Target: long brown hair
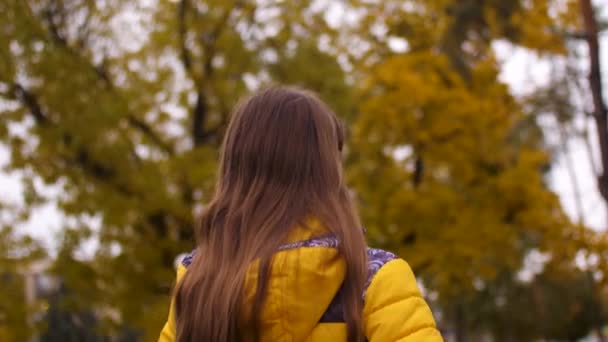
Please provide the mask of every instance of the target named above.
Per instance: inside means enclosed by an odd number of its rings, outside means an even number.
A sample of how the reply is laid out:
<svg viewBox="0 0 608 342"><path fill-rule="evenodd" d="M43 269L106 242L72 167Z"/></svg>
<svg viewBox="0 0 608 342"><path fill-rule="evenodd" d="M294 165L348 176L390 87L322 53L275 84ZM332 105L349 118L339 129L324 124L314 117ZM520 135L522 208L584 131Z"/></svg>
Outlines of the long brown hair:
<svg viewBox="0 0 608 342"><path fill-rule="evenodd" d="M339 239L338 251L346 264L346 275L342 286L344 318L348 328L348 341L362 341L362 293L367 271L364 235L344 181L341 160L341 152L344 141L344 129L334 113L311 92L289 87L271 87L255 94L236 106L223 143L219 173L215 195L201 217L196 232L198 245L196 257L176 289L175 303L176 307L177 337L178 342L210 341L225 342L258 341L260 334L260 313L264 302L273 254L286 239L291 227L304 225L307 218L314 217ZM246 304L244 287L247 273L254 261L259 261L256 291L252 302Z"/></svg>

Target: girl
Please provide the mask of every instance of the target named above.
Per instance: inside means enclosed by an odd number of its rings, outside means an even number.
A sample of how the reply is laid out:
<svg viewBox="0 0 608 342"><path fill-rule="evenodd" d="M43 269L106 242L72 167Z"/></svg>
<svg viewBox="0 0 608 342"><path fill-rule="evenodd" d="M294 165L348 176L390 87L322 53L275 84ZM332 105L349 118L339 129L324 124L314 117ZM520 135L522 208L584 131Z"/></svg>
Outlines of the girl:
<svg viewBox="0 0 608 342"><path fill-rule="evenodd" d="M344 140L343 128L332 111L312 93L294 88L274 87L260 92L240 103L234 111L224 140L216 192L201 218L196 232L198 247L182 261L177 273L178 281L168 319L158 341L200 342L287 341L391 341L442 341L431 314L417 287L415 278L407 263L388 252L367 247L362 228L344 182L341 157Z"/></svg>

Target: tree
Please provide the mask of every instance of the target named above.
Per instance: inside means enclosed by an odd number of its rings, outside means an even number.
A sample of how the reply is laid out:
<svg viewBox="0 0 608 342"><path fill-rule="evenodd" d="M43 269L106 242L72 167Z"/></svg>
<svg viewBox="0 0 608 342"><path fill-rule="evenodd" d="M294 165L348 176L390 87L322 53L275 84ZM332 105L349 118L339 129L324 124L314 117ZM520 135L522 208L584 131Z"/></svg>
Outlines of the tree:
<svg viewBox="0 0 608 342"><path fill-rule="evenodd" d="M562 36L549 28L570 26L574 21L568 10L573 2L560 7L555 3L543 1L524 2L514 1L418 1L405 6L390 1L382 3L385 11L370 12L384 22L389 34L407 40L408 50L401 52L382 51L383 55L371 53L367 63L369 70L360 89L360 112L354 124L353 140L356 153L352 158L351 180L357 189L371 241L401 253L423 279L426 287L436 291L444 325L454 327L458 341L468 340L474 326L467 326L478 307L465 300L479 294L479 286L492 287L508 278L511 287L518 286L514 275L523 267L523 259L535 249L550 253L554 259L571 261L581 238L581 228L573 226L561 210L558 200L545 184L544 175L550 164L549 154L543 148L542 133L536 123L535 113L529 113L520 99L514 98L507 87L498 80L499 67L492 49L492 42L502 39L547 53L560 54L565 52ZM486 297L485 305L496 312L503 310L494 300ZM485 324L499 324L488 317ZM501 339L500 330L495 328L495 337ZM550 16L549 9L557 9L557 14Z"/></svg>
<svg viewBox="0 0 608 342"><path fill-rule="evenodd" d="M600 158L602 170L598 176L598 189L608 208L608 109L603 97L599 42L598 37L598 25L592 5L590 0L580 0L580 7L582 15L585 35L584 34L588 47L590 69L588 79L593 105L593 117L596 123L597 133L600 151Z"/></svg>
<svg viewBox="0 0 608 342"><path fill-rule="evenodd" d="M550 262L542 272L529 281L512 281L518 276L508 273L500 274L495 281L464 298L467 307L478 308L467 315L465 323L471 333L470 340L477 340L485 334L492 336L499 341L524 341L545 340L576 341L587 335L596 324L595 312L597 299L586 272L569 265L558 265Z"/></svg>
<svg viewBox="0 0 608 342"><path fill-rule="evenodd" d="M267 3L236 1L160 1L145 5L122 1L54 0L11 0L0 3L0 95L8 105L1 107L0 138L11 150L10 170L24 170L26 182L36 179L61 186L63 193L56 201L68 217L63 228L62 243L54 269L62 278L68 290L66 299L77 313L80 308L97 307L109 331L120 331L124 325L136 328L148 339L156 335L166 318L176 256L193 248L193 212L210 197L216 167L217 151L232 107L237 99L260 84L286 81L315 88L338 110L349 110L349 89L340 64L317 47L316 36L332 33L321 18L321 12L299 2ZM99 245L92 260L79 260L77 253L86 239L98 239ZM23 128L25 135L15 134L14 127Z"/></svg>

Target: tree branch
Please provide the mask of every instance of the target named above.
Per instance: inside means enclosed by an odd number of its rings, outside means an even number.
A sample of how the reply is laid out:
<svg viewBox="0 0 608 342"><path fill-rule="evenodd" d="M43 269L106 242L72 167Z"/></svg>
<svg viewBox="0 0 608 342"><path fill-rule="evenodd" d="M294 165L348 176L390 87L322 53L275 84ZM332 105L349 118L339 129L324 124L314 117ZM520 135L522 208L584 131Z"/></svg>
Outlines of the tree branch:
<svg viewBox="0 0 608 342"><path fill-rule="evenodd" d="M81 147L77 151L75 156L71 158L66 158L68 162L78 165L87 174L93 178L105 184L109 185L118 192L127 197L134 197L137 195L125 185L115 181L116 171L108 166L101 163L93 159L85 148Z"/></svg>
<svg viewBox="0 0 608 342"><path fill-rule="evenodd" d="M58 14L58 12L62 12L63 9L60 9L60 5L55 1L51 1L48 6L44 9L43 14L49 28L49 31L54 41L60 45L67 47L68 45L66 37L61 33L60 29L55 20L55 19Z"/></svg>
<svg viewBox="0 0 608 342"><path fill-rule="evenodd" d="M586 151L590 164L592 173L596 178L600 173L599 169L596 164L596 160L593 151L591 143L591 137L589 131L588 124L587 126L586 122L581 133L581 137L584 142ZM585 120L593 115L586 113Z"/></svg>
<svg viewBox="0 0 608 342"><path fill-rule="evenodd" d="M63 156L64 161L69 164L73 164L77 165L84 171L93 178L102 181L110 185L123 194L129 196L135 195L134 192L130 191L127 186L114 181L117 172L110 167L99 162L91 158L90 154L83 146L77 147L74 155L67 156ZM27 108L37 124L44 127L54 125L50 120L48 114L45 113L35 94L16 82L13 86L15 97L23 106ZM63 142L67 145L71 145L73 140L69 134L65 133L63 136Z"/></svg>
<svg viewBox="0 0 608 342"><path fill-rule="evenodd" d="M37 124L42 125L46 125L50 123L50 121L46 114L43 111L36 97L33 93L26 89L21 85L17 83L13 83L13 91L14 97L29 109Z"/></svg>
<svg viewBox="0 0 608 342"><path fill-rule="evenodd" d="M204 77L210 77L213 71L212 65L212 61L215 56L215 52L216 43L225 28L233 10L240 5L234 4L234 5L226 9L211 32L206 34L203 34L202 38L202 42L204 55Z"/></svg>
<svg viewBox="0 0 608 342"><path fill-rule="evenodd" d="M549 28L550 32L556 35L563 37L567 39L580 40L586 40L587 38L586 32L582 31L573 31L561 28L562 27L553 26Z"/></svg>
<svg viewBox="0 0 608 342"><path fill-rule="evenodd" d="M216 53L216 43L226 26L233 10L242 5L238 1L231 6L225 9L217 23L210 32L206 32L202 34L201 41L203 52L203 73L200 80L197 80L195 74L190 76L194 78L194 82L197 86L197 97L195 105L192 112L192 128L191 132L194 147L199 146L207 142L215 135L206 131L205 126L209 110L207 97L210 91L208 86L203 82L208 82L213 76L213 59ZM189 65L185 64L190 60L183 57L189 55L181 55L185 69ZM185 41L182 41L182 46L185 46ZM180 16L183 9L180 7ZM188 70L192 69L190 65ZM180 24L180 31L182 29Z"/></svg>
<svg viewBox="0 0 608 342"><path fill-rule="evenodd" d="M208 111L208 107L205 94L203 90L199 90L197 94L196 103L193 109L192 132L193 145L196 147L202 145L207 139L205 128L205 123Z"/></svg>
<svg viewBox="0 0 608 342"><path fill-rule="evenodd" d="M166 153L170 155L175 154L172 146L159 137L157 133L147 123L131 114L129 114L127 118L130 125L137 129L141 132Z"/></svg>
<svg viewBox="0 0 608 342"><path fill-rule="evenodd" d="M577 219L579 225L585 225L585 214L583 209L582 198L577 176L571 154L569 150L568 141L568 135L565 128L563 123L562 123L556 118L559 132L560 146L562 150L563 155L566 166L567 173L568 173L573 191L574 200Z"/></svg>
<svg viewBox="0 0 608 342"><path fill-rule="evenodd" d="M580 6L583 18L589 52L590 71L588 79L593 100L594 116L598 135L602 168L602 172L598 178L598 188L607 205L608 203L608 110L604 101L603 96L601 73L599 44L598 35L598 26L595 17L594 11L590 0L580 0Z"/></svg>
<svg viewBox="0 0 608 342"><path fill-rule="evenodd" d="M412 180L414 188L418 188L423 179L424 169L424 163L422 158L420 154L418 154L415 159L413 176Z"/></svg>
<svg viewBox="0 0 608 342"><path fill-rule="evenodd" d="M191 54L187 46L187 37L186 16L187 10L189 7L189 0L181 0L178 6L178 27L180 43L180 55L183 66L187 73L190 75L192 67Z"/></svg>
<svg viewBox="0 0 608 342"><path fill-rule="evenodd" d="M85 17L82 24L78 27L77 34L77 40L76 45L81 49L85 47L89 38L90 33L89 26L93 11L90 9L88 9ZM88 0L90 6L96 6L95 1Z"/></svg>
<svg viewBox="0 0 608 342"><path fill-rule="evenodd" d="M105 58L99 65L95 65L81 54L82 45L79 50L72 47L62 34L54 19L57 14L57 8L46 7L44 19L47 23L51 34L51 38L69 54L88 67L105 85L114 95L122 100L122 96L114 85L105 65ZM175 154L172 145L164 141L159 134L154 131L152 127L143 120L136 117L137 116L129 112L128 117L128 121L131 126L147 137L164 152L170 155ZM79 30L85 30L81 26Z"/></svg>

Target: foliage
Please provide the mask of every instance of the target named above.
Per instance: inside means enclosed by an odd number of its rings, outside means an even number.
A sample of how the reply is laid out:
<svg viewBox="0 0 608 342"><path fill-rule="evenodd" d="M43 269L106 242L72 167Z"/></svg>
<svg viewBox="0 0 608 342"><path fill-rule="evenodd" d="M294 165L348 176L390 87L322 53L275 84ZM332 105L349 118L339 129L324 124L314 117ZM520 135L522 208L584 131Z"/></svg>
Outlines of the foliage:
<svg viewBox="0 0 608 342"><path fill-rule="evenodd" d="M353 133L354 154L351 158L350 179L357 189L371 241L399 252L408 260L428 288L436 291L438 304L448 327L452 327L458 340L467 340L466 330L481 331L485 326L495 337L508 339L512 332L501 328L502 324L513 326L521 319L523 325L540 326L547 324L531 316L507 314L496 298L496 293L485 297L479 287L527 291L537 285L522 286L515 276L529 253L536 249L550 253L555 262L572 261L581 233L580 228L572 225L562 211L555 195L548 190L544 178L551 159L543 148L542 134L535 122L537 112L529 112L499 79L500 67L491 45L500 39L545 53L564 53L563 37L551 28L571 29L576 25L576 19L569 10L576 2L566 2L561 9L551 2L455 1L415 1L404 7L398 2L385 1L383 12L370 14L370 20L384 17L388 33L406 39L409 49L399 53L385 51L380 57L371 53L366 65L368 70L359 88L361 102ZM527 336L520 336L514 340L529 340L552 336L550 331L525 329ZM590 329L590 324L581 324L577 328ZM543 318L549 322L560 316ZM483 299L469 302L469 298Z"/></svg>
<svg viewBox="0 0 608 342"><path fill-rule="evenodd" d="M475 307L475 311L469 311L464 323L470 332L469 340L477 340L486 333L499 340L512 341L532 341L540 337L557 341L576 341L587 335L597 322L600 298L596 296L593 286L592 274L574 268L558 269L553 264L549 264L544 271L529 282L513 282L512 278L517 275L507 273L499 275L495 281L463 299L467 308Z"/></svg>

